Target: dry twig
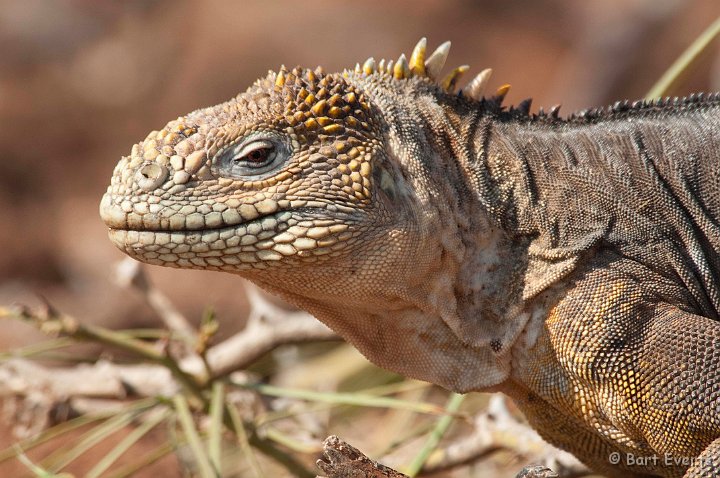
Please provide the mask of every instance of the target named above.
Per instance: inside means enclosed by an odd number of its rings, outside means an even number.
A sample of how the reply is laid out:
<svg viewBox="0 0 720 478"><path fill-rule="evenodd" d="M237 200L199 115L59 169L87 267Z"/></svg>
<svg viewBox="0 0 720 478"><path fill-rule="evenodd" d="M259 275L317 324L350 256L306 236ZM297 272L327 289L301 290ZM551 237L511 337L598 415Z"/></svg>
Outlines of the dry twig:
<svg viewBox="0 0 720 478"><path fill-rule="evenodd" d="M394 470L370 459L361 452L336 436L330 436L323 442L323 458L316 462L317 466L325 473L328 478L409 478L408 476Z"/></svg>

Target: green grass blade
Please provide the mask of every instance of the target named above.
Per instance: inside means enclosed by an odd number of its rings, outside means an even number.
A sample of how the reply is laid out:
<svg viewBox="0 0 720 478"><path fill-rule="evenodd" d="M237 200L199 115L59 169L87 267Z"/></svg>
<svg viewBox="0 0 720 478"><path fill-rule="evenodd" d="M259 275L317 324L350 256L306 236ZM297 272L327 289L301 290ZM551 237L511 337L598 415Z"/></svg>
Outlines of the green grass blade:
<svg viewBox="0 0 720 478"><path fill-rule="evenodd" d="M166 408L143 422L124 438L107 454L86 474L85 478L96 478L100 476L119 458L144 436L168 417L169 412Z"/></svg>
<svg viewBox="0 0 720 478"><path fill-rule="evenodd" d="M199 432L195 425L186 397L182 394L178 394L173 397L173 401L181 427L187 439L191 450L195 458L200 478L215 478L221 476L213 468L209 458L202 444Z"/></svg>
<svg viewBox="0 0 720 478"><path fill-rule="evenodd" d="M143 470L150 465L175 450L176 445L172 444L167 442L144 455L135 462L129 464L122 467L111 474L106 476L105 478L125 478L133 476L141 470ZM180 445L186 443L183 441L177 444Z"/></svg>
<svg viewBox="0 0 720 478"><path fill-rule="evenodd" d="M84 438L68 449L64 448L43 459L43 465L54 471L60 471L76 459L81 456L94 446L107 438L124 427L130 424L135 415L134 413L121 413L114 417L107 420L103 423L96 426L90 431L84 435Z"/></svg>
<svg viewBox="0 0 720 478"><path fill-rule="evenodd" d="M72 475L67 473L57 474L45 470L31 461L19 447L16 447L16 456L19 461L30 470L33 475L38 478L73 478Z"/></svg>
<svg viewBox="0 0 720 478"><path fill-rule="evenodd" d="M294 456L276 447L274 442L260 437L256 433L247 437L252 447L260 452L264 455L274 460L280 465L284 467L290 474L290 476L294 476L298 478L315 478L318 474L308 469Z"/></svg>
<svg viewBox="0 0 720 478"><path fill-rule="evenodd" d="M72 339L65 337L60 337L54 339L48 340L18 348L5 352L0 352L0 360L5 360L22 357L26 358L42 354L49 351L53 351L76 344Z"/></svg>
<svg viewBox="0 0 720 478"><path fill-rule="evenodd" d="M308 404L304 409L300 410L295 408L278 410L261 413L255 418L254 423L258 428L275 421L298 416L298 415L314 413L332 409L344 405L324 402ZM393 394L432 387L430 383L410 380L404 380L396 383L367 388L353 393L358 393L362 395L375 396L380 396Z"/></svg>
<svg viewBox="0 0 720 478"><path fill-rule="evenodd" d="M91 448L131 423L136 414L132 412L121 413L99 425L95 426L92 430L85 434L83 439L69 449L65 448L61 449L42 460L45 467L57 472L61 470L76 459L84 454Z"/></svg>
<svg viewBox="0 0 720 478"><path fill-rule="evenodd" d="M646 99L655 99L666 95L677 83L682 74L695 62L706 49L711 42L720 34L720 16L686 49L653 86L646 95Z"/></svg>
<svg viewBox="0 0 720 478"><path fill-rule="evenodd" d="M209 415L210 419L208 437L208 452L211 463L220 474L222 470L222 442L223 420L225 396L224 385L221 381L214 381L212 388L212 392L209 410Z"/></svg>
<svg viewBox="0 0 720 478"><path fill-rule="evenodd" d="M251 448L245 427L237 410L232 404L226 404L226 409L231 420L236 437L241 450L245 457L254 477L257 478L263 478L264 475L256 458Z"/></svg>
<svg viewBox="0 0 720 478"><path fill-rule="evenodd" d="M235 384L241 387L255 390L262 394L270 396L299 399L303 400L355 406L382 408L399 409L413 411L420 413L436 415L444 415L448 412L443 408L433 404L421 402L412 402L386 397L381 397L357 393L350 393L336 392L330 393L305 390L290 389L262 384Z"/></svg>
<svg viewBox="0 0 720 478"><path fill-rule="evenodd" d="M134 338L146 340L149 339L160 339L168 337L169 333L167 329L150 329L141 328L137 329L123 329L120 331Z"/></svg>
<svg viewBox="0 0 720 478"><path fill-rule="evenodd" d="M268 439L294 452L305 454L316 454L322 451L319 443L311 444L297 440L293 438L273 427L263 427L263 435Z"/></svg>
<svg viewBox="0 0 720 478"><path fill-rule="evenodd" d="M115 414L113 411L106 414L91 415L84 415L59 424L44 431L35 436L24 439L5 449L0 452L0 463L17 456L17 448L28 451L61 435L96 421L105 419Z"/></svg>
<svg viewBox="0 0 720 478"><path fill-rule="evenodd" d="M453 393L449 400L446 408L448 414L439 419L437 424L426 441L423 447L418 454L404 472L412 478L417 475L432 452L436 447L454 419L453 414L457 412L465 397L464 395Z"/></svg>
<svg viewBox="0 0 720 478"><path fill-rule="evenodd" d="M134 403L125 410L120 412L116 412L104 422L94 427L83 435L79 442L74 443L71 446L63 447L42 460L43 466L54 471L59 471L94 446L129 424L142 412L154 405L155 401L151 399L146 399Z"/></svg>

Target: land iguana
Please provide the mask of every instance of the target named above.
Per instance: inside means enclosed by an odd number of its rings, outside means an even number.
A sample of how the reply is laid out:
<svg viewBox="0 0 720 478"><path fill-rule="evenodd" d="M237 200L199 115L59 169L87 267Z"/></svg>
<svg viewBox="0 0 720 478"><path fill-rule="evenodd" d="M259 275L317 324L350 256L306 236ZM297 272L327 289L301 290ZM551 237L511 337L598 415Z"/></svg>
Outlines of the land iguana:
<svg viewBox="0 0 720 478"><path fill-rule="evenodd" d="M502 105L507 86L484 98L489 69L455 93L464 65L438 80L450 47L447 42L427 57L424 38L409 57L387 62L371 59L340 74L301 68L274 71L228 102L187 114L151 133L119 162L99 209L115 245L138 261L165 266L235 272L315 315L379 366L459 392L502 391L513 399L545 440L573 453L593 469L611 476L710 477L720 472L720 94L615 104L561 118L556 108L531 114L529 100L509 108Z"/></svg>

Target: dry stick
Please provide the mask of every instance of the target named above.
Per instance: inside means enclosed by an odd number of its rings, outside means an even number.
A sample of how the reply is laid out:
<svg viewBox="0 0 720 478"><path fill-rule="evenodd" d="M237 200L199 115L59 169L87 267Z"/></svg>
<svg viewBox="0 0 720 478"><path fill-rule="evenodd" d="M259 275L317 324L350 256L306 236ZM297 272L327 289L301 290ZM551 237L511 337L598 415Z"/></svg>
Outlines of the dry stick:
<svg viewBox="0 0 720 478"><path fill-rule="evenodd" d="M487 411L477 416L474 421L474 432L468 436L463 437L438 450L429 457L422 467L423 472L430 473L445 470L477 460L500 450L507 450L519 455L536 457L563 473L563 476L576 477L588 475L592 473L570 453L557 449L543 440L537 432L515 418L506 407L505 397L495 393L490 399Z"/></svg>
<svg viewBox="0 0 720 478"><path fill-rule="evenodd" d="M287 311L270 303L252 284L246 284L246 291L251 308L249 317L245 328L221 343L208 349L205 356L211 375L210 379L222 377L247 366L265 354L281 345L322 341L339 340L338 335L308 313L297 311ZM189 357L182 361L182 368L196 375L200 374L204 366L199 360Z"/></svg>
<svg viewBox="0 0 720 478"><path fill-rule="evenodd" d="M226 375L245 367L265 354L281 345L303 343L313 341L324 341L339 340L338 336L323 324L307 314L291 312L286 314L288 319L270 324L263 322L250 325L240 332L221 343L209 349L207 353L207 360L210 366L214 378ZM191 367L190 362L183 361L183 367Z"/></svg>
<svg viewBox="0 0 720 478"><path fill-rule="evenodd" d="M177 361L145 342L132 338L121 332L117 332L101 327L81 324L75 319L69 316L52 312L50 316L44 316L36 314L25 308L10 310L0 308L0 318L12 317L35 324L43 331L53 331L73 338L77 340L88 341L114 346L154 363L161 365L170 371L177 381L181 384L198 400L205 403L200 386L193 376L181 369Z"/></svg>
<svg viewBox="0 0 720 478"><path fill-rule="evenodd" d="M681 76L685 72L692 66L715 38L720 34L720 16L679 56L679 57L652 87L646 95L646 99L654 99L666 95L669 91L675 87Z"/></svg>
<svg viewBox="0 0 720 478"><path fill-rule="evenodd" d="M153 310L157 313L168 329L179 337L191 348L196 339L196 331L187 319L174 306L168 297L158 289L153 286L148 277L142 264L131 258L127 257L116 265L115 274L115 281L121 286L127 288L131 286L138 290Z"/></svg>
<svg viewBox="0 0 720 478"><path fill-rule="evenodd" d="M209 379L223 376L246 367L258 358L281 345L313 341L338 340L337 335L310 315L300 312L288 312L271 322L267 320L252 321L246 328L207 351L206 358L212 372L213 377L203 377L207 372L203 361L197 356L190 356L178 361L159 351L147 342L135 339L122 332L114 331L97 326L83 325L70 316L62 315L48 318L27 309L0 309L0 318L13 318L32 323L44 331L64 334L74 339L92 341L114 346L167 368L179 382L197 393ZM159 371L151 365L122 365L102 363L89 366L58 368L47 374L47 379L53 382L53 374L57 373L65 378L67 373L74 371L89 378L100 378L104 372L112 371L119 379L128 378L128 383L141 385L154 393L159 389L172 389L172 383L163 384L162 374L157 380L151 377ZM87 380L77 381L64 381L57 386L71 395L73 390L92 397L92 383ZM20 359L14 359L4 363L1 367L29 367L43 369L42 367ZM98 388L100 396L112 396L108 386ZM261 305L263 317L270 311L266 305ZM116 387L118 397L123 391L123 387ZM148 373L142 373L146 367ZM89 390L85 394L80 390Z"/></svg>
<svg viewBox="0 0 720 478"><path fill-rule="evenodd" d="M324 451L322 459L316 462L317 466L330 478L410 478L408 476L370 459L361 452L336 436L330 436L324 441L323 446Z"/></svg>

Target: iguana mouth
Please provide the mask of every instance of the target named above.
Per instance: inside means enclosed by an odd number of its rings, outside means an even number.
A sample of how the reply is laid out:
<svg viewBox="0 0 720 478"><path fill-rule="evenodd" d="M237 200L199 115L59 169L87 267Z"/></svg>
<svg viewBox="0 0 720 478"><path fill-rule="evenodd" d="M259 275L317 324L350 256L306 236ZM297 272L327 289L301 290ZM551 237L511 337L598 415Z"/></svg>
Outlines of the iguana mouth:
<svg viewBox="0 0 720 478"><path fill-rule="evenodd" d="M114 232L122 231L126 232L166 234L193 234L209 232L233 230L243 227L247 227L257 223L262 229L268 231L274 228L279 232L283 232L285 228L300 223L305 223L317 225L319 220L322 225L334 225L352 222L352 215L345 213L337 213L330 219L325 209L317 207L302 207L293 209L282 210L237 223L220 225L215 227L207 227L196 229L183 228L179 229L134 227L116 227L108 225L109 231Z"/></svg>
<svg viewBox="0 0 720 478"><path fill-rule="evenodd" d="M278 225L282 223L278 218L291 215L290 211L279 211L279 212L262 216L234 224L224 224L214 227L205 227L197 229L182 228L180 229L154 228L142 228L118 227L108 226L109 231L119 231L143 233L144 232L150 233L185 234L197 234L206 232L230 230L256 223L261 224L269 218L273 218L278 221Z"/></svg>
<svg viewBox="0 0 720 478"><path fill-rule="evenodd" d="M132 202L108 193L103 198L100 205L100 213L103 220L110 229L132 231L164 232L197 231L217 230L237 226L281 214L286 211L281 209L276 200L264 199L253 203L223 204L221 208L211 207L205 204L178 206L166 204L146 204L139 210Z"/></svg>
<svg viewBox="0 0 720 478"><path fill-rule="evenodd" d="M298 210L280 211L237 224L211 228L192 230L188 229L170 230L115 228L109 226L109 237L117 247L137 259L154 264L184 267L206 267L210 265L234 265L238 267L265 261L276 261L294 255L304 257L328 254L338 249L337 244L352 238L348 223L340 223L335 219L320 219L319 208L302 208Z"/></svg>

